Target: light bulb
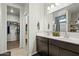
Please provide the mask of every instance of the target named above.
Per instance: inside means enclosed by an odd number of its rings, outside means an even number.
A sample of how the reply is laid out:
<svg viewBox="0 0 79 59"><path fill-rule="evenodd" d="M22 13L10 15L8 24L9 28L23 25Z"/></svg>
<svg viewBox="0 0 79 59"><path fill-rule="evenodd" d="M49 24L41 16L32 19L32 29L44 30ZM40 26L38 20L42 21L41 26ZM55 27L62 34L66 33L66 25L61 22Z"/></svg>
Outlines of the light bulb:
<svg viewBox="0 0 79 59"><path fill-rule="evenodd" d="M48 7L47 10L50 10L50 7Z"/></svg>
<svg viewBox="0 0 79 59"><path fill-rule="evenodd" d="M54 8L56 6L52 5L51 4L51 8Z"/></svg>
<svg viewBox="0 0 79 59"><path fill-rule="evenodd" d="M56 6L60 5L60 3L55 3Z"/></svg>
<svg viewBox="0 0 79 59"><path fill-rule="evenodd" d="M14 12L12 8L10 11L12 14Z"/></svg>

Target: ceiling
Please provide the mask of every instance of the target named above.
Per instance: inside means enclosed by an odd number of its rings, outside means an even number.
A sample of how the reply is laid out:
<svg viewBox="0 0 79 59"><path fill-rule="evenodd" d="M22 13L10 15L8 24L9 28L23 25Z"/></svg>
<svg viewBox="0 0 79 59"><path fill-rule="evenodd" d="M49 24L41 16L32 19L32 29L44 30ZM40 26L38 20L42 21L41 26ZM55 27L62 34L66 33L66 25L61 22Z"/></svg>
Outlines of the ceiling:
<svg viewBox="0 0 79 59"><path fill-rule="evenodd" d="M11 6L7 6L7 14L12 14L13 15L20 16L20 10L17 8ZM16 5L23 7L29 3L10 3ZM13 13L11 13L11 8L13 11Z"/></svg>
<svg viewBox="0 0 79 59"><path fill-rule="evenodd" d="M24 6L28 4L29 3L13 3L20 6Z"/></svg>
<svg viewBox="0 0 79 59"><path fill-rule="evenodd" d="M55 12L54 11L55 16L57 16L64 15L67 9L71 14L78 13L79 13L79 3L74 3L64 8L62 8L62 9Z"/></svg>
<svg viewBox="0 0 79 59"><path fill-rule="evenodd" d="M20 15L20 10L17 8L15 8L11 6L7 6L7 14L10 14L18 16ZM13 10L13 13L11 13L11 10Z"/></svg>
<svg viewBox="0 0 79 59"><path fill-rule="evenodd" d="M74 3L66 8L72 13L74 13L79 12L79 3Z"/></svg>

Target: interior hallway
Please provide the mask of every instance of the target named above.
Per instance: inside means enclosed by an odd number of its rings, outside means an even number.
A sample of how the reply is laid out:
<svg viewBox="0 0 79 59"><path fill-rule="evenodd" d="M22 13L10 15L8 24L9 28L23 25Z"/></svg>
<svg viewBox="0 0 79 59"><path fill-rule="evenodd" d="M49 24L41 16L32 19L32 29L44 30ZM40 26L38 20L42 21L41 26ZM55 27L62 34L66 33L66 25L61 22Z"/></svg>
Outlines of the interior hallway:
<svg viewBox="0 0 79 59"><path fill-rule="evenodd" d="M14 41L8 42L10 41L7 42L8 46L7 48L9 52L10 51L11 52L11 56L27 56L27 46L26 44L26 48L19 48L19 41L17 40L18 41ZM27 44L27 39L26 42Z"/></svg>

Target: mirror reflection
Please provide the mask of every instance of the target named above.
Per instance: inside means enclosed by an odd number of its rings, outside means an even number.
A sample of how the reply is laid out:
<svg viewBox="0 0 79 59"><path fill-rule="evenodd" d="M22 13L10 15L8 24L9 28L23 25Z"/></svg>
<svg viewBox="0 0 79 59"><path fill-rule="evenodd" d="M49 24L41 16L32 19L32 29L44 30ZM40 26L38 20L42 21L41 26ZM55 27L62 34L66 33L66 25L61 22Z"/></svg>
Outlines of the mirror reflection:
<svg viewBox="0 0 79 59"><path fill-rule="evenodd" d="M79 5L79 4L74 4L70 6L69 7L68 11L69 13L68 17L69 17L68 21L69 23L68 22L69 27L67 28L69 28L69 32L79 32L79 7L78 9Z"/></svg>
<svg viewBox="0 0 79 59"><path fill-rule="evenodd" d="M65 32L66 30L66 15L62 15L62 16L55 17L55 21L56 29L57 32Z"/></svg>

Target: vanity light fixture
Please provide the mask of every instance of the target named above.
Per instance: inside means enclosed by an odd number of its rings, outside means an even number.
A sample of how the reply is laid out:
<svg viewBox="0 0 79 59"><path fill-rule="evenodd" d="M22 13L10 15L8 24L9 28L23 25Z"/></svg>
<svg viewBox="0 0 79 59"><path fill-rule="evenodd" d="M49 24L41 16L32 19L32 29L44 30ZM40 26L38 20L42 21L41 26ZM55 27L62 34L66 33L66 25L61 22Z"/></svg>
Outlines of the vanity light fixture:
<svg viewBox="0 0 79 59"><path fill-rule="evenodd" d="M53 4L52 3L51 8L54 8L56 6Z"/></svg>
<svg viewBox="0 0 79 59"><path fill-rule="evenodd" d="M51 4L51 5L47 7L47 10L50 10L55 7L60 5L60 3L55 3Z"/></svg>
<svg viewBox="0 0 79 59"><path fill-rule="evenodd" d="M55 3L55 7L56 6L60 5L60 3Z"/></svg>
<svg viewBox="0 0 79 59"><path fill-rule="evenodd" d="M52 9L48 6L47 9L48 10Z"/></svg>

